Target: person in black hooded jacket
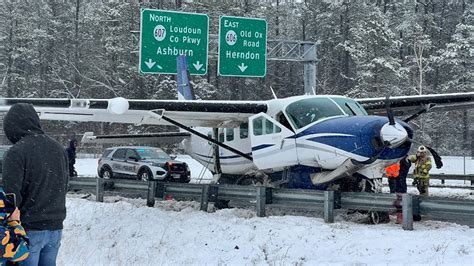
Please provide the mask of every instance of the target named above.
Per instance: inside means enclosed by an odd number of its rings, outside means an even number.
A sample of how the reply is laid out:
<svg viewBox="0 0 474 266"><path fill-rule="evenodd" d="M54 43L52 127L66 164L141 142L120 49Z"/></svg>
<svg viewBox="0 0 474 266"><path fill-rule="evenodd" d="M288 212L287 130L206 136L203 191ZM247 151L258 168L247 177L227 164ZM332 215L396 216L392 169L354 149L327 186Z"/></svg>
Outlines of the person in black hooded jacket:
<svg viewBox="0 0 474 266"><path fill-rule="evenodd" d="M68 178L68 160L66 152L62 145L45 134L41 127L39 118L37 113L31 104L18 103L13 105L5 116L3 126L5 134L14 145L9 149L3 160L3 184L6 193L15 193L18 207L22 215L22 223L30 239L30 255L21 265L55 265L60 244L63 222L66 216L66 208L65 204Z"/></svg>
<svg viewBox="0 0 474 266"><path fill-rule="evenodd" d="M76 177L77 175L77 173L74 167L76 160L76 152L77 140L73 139L69 141L69 146L66 150L68 157L69 175L71 177Z"/></svg>

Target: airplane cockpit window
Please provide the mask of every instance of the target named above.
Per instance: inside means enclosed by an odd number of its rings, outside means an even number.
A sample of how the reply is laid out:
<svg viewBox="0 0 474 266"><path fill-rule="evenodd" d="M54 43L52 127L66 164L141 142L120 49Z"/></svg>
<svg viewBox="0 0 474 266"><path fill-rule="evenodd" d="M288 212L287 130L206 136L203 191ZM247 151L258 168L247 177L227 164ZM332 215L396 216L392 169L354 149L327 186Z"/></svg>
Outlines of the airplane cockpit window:
<svg viewBox="0 0 474 266"><path fill-rule="evenodd" d="M278 122L287 128L291 130L293 130L290 124L283 113L284 112L281 112L276 115L276 117Z"/></svg>
<svg viewBox="0 0 474 266"><path fill-rule="evenodd" d="M242 123L240 126L240 139L243 139L248 138L248 123Z"/></svg>
<svg viewBox="0 0 474 266"><path fill-rule="evenodd" d="M253 134L256 136L262 135L263 133L263 117L260 117L253 120Z"/></svg>
<svg viewBox="0 0 474 266"><path fill-rule="evenodd" d="M233 141L234 139L234 129L232 128L227 128L225 129L226 133L226 141Z"/></svg>
<svg viewBox="0 0 474 266"><path fill-rule="evenodd" d="M351 116L358 115L367 115L366 111L358 102L351 99L345 98L332 98L344 111L347 115Z"/></svg>
<svg viewBox="0 0 474 266"><path fill-rule="evenodd" d="M327 98L312 98L300 100L290 104L286 109L286 112L292 123L297 129L304 127L309 124L319 120L328 117L345 115L338 107L334 102Z"/></svg>

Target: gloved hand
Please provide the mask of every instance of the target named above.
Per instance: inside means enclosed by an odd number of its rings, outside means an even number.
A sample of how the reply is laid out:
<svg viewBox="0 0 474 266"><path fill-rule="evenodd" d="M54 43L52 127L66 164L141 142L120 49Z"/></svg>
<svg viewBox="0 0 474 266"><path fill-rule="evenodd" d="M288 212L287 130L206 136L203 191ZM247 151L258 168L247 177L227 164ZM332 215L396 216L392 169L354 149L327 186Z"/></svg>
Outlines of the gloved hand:
<svg viewBox="0 0 474 266"><path fill-rule="evenodd" d="M412 183L413 186L417 186L419 182L420 181L416 178L415 178Z"/></svg>

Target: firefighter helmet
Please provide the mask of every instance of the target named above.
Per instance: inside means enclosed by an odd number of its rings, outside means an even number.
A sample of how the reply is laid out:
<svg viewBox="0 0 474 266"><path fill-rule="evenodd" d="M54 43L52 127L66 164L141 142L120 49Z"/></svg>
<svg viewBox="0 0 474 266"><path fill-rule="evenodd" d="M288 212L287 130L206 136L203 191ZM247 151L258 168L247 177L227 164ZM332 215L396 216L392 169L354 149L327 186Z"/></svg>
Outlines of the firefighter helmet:
<svg viewBox="0 0 474 266"><path fill-rule="evenodd" d="M426 153L427 152L427 148L423 145L421 145L420 147L419 145L417 152L420 153Z"/></svg>

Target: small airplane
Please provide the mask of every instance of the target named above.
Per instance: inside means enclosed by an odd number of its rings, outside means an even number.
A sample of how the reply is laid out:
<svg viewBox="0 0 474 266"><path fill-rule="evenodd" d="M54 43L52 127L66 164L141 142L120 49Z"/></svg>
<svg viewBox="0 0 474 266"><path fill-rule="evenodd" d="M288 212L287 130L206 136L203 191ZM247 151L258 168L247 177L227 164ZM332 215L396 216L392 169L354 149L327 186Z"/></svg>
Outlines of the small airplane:
<svg viewBox="0 0 474 266"><path fill-rule="evenodd" d="M35 98L30 99L6 98L0 99L0 111L7 111L13 103L32 103L43 120L85 121L159 125L176 125L182 132L134 135L96 136L86 133L83 141L104 143L121 140L125 141L152 138L180 138L185 151L215 174L214 183L252 184L259 183L292 188L310 188L324 189L335 184L344 187L357 187L361 190L381 190L381 183L373 181L381 179L387 166L396 162L408 153L413 142L413 129L407 122L426 112L474 108L474 92L445 94L358 99L334 95L306 95L262 101L240 101L194 100L187 73L185 58L178 56L178 100L143 100L118 98L108 99L69 99ZM395 114L407 117L403 120L394 118Z"/></svg>

